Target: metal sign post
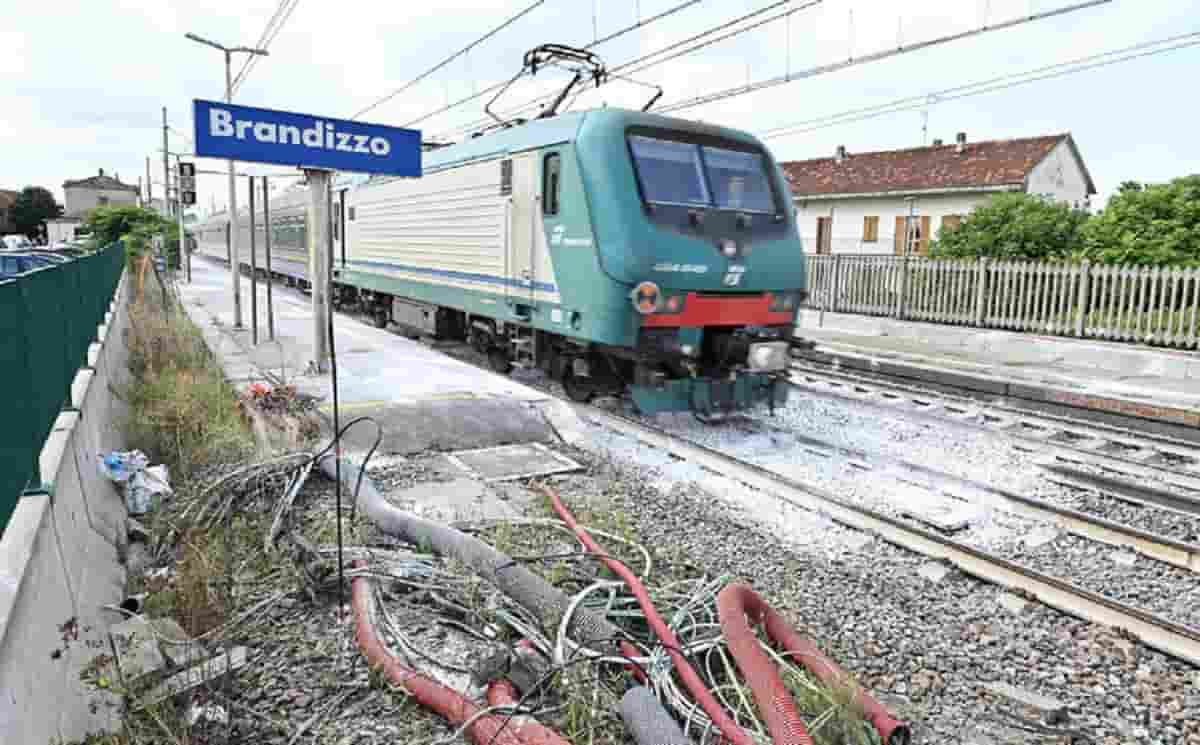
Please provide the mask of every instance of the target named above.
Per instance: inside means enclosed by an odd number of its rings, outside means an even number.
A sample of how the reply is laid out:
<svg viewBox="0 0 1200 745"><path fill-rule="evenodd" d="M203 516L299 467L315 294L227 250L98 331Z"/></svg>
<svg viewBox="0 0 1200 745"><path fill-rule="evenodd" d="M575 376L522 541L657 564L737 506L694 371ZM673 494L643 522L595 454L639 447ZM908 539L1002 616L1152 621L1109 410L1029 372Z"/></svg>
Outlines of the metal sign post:
<svg viewBox="0 0 1200 745"><path fill-rule="evenodd" d="M328 358L328 332L330 260L329 241L329 230L330 220L329 209L332 174L327 170L305 169L310 194L309 215L309 226L310 278L312 302L314 310L314 365L318 373L326 372L325 362Z"/></svg>
<svg viewBox="0 0 1200 745"><path fill-rule="evenodd" d="M257 346L258 341L257 290L256 230L254 176L248 176L249 184L249 204L250 265L251 295L251 327L252 345Z"/></svg>
<svg viewBox="0 0 1200 745"><path fill-rule="evenodd" d="M309 224L309 269L314 315L314 368L322 373L326 370L329 355L331 242L330 200L333 171L369 173L411 177L421 177L421 132L414 130L196 99L193 105L196 156L295 166L304 170L310 187ZM236 235L231 242L235 287L238 280Z"/></svg>
<svg viewBox="0 0 1200 745"><path fill-rule="evenodd" d="M262 185L262 195L264 211L264 238L266 281L267 321L268 329L268 337L271 341L275 341L275 332L273 312L273 300L272 296L273 278L271 258L271 246L272 232L269 211L269 199L268 176L261 177Z"/></svg>

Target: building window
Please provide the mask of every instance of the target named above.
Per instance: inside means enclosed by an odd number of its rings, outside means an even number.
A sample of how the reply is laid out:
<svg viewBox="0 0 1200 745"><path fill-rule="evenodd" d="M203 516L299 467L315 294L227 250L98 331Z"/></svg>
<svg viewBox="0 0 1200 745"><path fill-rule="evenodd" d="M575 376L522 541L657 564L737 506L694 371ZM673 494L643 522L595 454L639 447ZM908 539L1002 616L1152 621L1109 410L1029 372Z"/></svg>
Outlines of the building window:
<svg viewBox="0 0 1200 745"><path fill-rule="evenodd" d="M545 215L557 215L559 211L559 201L561 166L561 160L559 154L553 153L545 156L543 174L544 179L543 188L543 210Z"/></svg>
<svg viewBox="0 0 1200 745"><path fill-rule="evenodd" d="M512 193L513 164L510 159L501 160L500 167L501 176L500 189L501 195L508 195Z"/></svg>
<svg viewBox="0 0 1200 745"><path fill-rule="evenodd" d="M98 206L105 206L109 204L109 197L105 196L98 196Z"/></svg>
<svg viewBox="0 0 1200 745"><path fill-rule="evenodd" d="M817 238L816 253L820 255L827 255L831 254L832 235L832 217L817 217Z"/></svg>
<svg viewBox="0 0 1200 745"><path fill-rule="evenodd" d="M943 233L955 230L959 228L964 218L959 214L944 215L941 222L941 229Z"/></svg>
<svg viewBox="0 0 1200 745"><path fill-rule="evenodd" d="M879 225L879 216L864 216L863 235L862 239L864 243L874 243L878 241Z"/></svg>

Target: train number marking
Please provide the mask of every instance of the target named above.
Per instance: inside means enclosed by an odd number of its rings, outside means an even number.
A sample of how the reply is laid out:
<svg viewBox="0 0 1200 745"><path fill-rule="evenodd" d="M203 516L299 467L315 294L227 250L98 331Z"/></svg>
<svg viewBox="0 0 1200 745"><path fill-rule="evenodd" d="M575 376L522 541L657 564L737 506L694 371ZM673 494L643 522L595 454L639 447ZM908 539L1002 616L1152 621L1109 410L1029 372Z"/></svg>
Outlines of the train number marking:
<svg viewBox="0 0 1200 745"><path fill-rule="evenodd" d="M723 286L739 286L745 273L745 267L740 265L734 265L729 267L728 271L723 278Z"/></svg>

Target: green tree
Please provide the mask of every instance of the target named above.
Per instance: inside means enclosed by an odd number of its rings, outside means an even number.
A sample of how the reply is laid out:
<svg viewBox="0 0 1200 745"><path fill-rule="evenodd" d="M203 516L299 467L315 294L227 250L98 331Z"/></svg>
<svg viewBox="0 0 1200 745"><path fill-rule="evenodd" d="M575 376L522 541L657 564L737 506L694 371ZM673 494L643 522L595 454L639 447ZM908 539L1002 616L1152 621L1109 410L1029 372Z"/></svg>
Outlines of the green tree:
<svg viewBox="0 0 1200 745"><path fill-rule="evenodd" d="M1093 217L1084 229L1081 255L1095 262L1157 266L1200 266L1200 174L1175 179L1168 183L1143 185L1125 181L1103 211Z"/></svg>
<svg viewBox="0 0 1200 745"><path fill-rule="evenodd" d="M52 219L62 215L63 209L55 200L51 192L43 187L33 186L26 186L18 195L11 210L12 218L19 232L31 238L41 237L44 233L44 224L47 219Z"/></svg>
<svg viewBox="0 0 1200 745"><path fill-rule="evenodd" d="M90 231L97 246L106 246L118 240L125 241L128 253L138 255L151 250L155 237L162 237L165 241L164 251L171 266L178 266L178 227L175 221L166 219L153 210L133 205L99 206L88 213L85 225Z"/></svg>
<svg viewBox="0 0 1200 745"><path fill-rule="evenodd" d="M1005 260L1041 260L1067 257L1080 249L1082 228L1089 217L1086 212L1041 197L1019 193L999 194L971 212L957 228L939 231L938 238L931 248L932 255L941 258L991 258Z"/></svg>

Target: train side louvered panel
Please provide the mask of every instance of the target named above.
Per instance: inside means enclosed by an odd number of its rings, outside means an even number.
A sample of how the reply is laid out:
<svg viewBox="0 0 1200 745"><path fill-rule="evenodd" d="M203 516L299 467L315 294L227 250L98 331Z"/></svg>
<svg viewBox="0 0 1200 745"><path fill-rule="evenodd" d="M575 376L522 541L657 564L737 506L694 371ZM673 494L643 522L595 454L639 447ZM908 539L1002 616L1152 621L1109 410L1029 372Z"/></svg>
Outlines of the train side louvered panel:
<svg viewBox="0 0 1200 745"><path fill-rule="evenodd" d="M506 198L500 194L500 167L498 159L427 174L421 180L397 180L360 188L355 195L356 216L350 229L351 241L346 253L350 268L387 273L421 281L482 289L498 289L506 276Z"/></svg>

